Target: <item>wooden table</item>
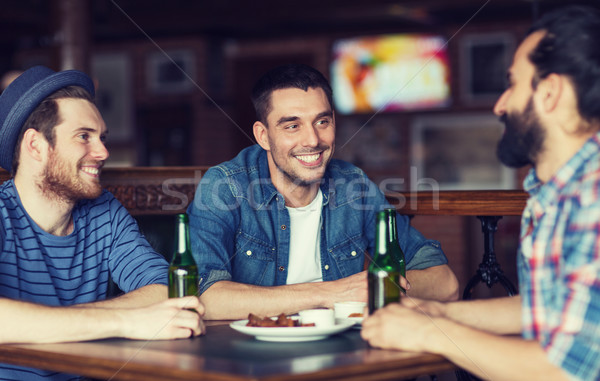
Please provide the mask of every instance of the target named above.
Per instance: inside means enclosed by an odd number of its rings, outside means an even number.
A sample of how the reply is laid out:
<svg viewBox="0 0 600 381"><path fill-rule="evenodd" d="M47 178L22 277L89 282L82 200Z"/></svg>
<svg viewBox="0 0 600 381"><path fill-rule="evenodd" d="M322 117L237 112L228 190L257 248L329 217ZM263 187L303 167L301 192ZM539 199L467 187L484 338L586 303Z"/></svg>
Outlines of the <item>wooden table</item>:
<svg viewBox="0 0 600 381"><path fill-rule="evenodd" d="M139 341L120 339L112 339L78 343L0 345L0 362L16 364L81 375L94 378L117 380L204 380L227 381L323 380L397 380L444 372L455 369L454 365L440 356L374 349L370 348L360 337L359 331L355 328L320 341L288 343L263 342L233 330L227 325L208 326L208 335L199 338L169 341Z"/></svg>

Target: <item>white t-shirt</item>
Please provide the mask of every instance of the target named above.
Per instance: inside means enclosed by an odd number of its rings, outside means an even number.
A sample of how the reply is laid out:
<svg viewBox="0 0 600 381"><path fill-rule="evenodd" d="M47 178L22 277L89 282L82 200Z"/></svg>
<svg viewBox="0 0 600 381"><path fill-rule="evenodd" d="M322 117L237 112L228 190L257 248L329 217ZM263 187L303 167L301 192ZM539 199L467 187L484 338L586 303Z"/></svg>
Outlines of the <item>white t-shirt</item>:
<svg viewBox="0 0 600 381"><path fill-rule="evenodd" d="M320 252L320 233L322 224L321 217L323 198L320 188L315 198L309 205L298 208L287 207L290 217L290 247L287 279L286 284L293 284L322 281L321 259Z"/></svg>

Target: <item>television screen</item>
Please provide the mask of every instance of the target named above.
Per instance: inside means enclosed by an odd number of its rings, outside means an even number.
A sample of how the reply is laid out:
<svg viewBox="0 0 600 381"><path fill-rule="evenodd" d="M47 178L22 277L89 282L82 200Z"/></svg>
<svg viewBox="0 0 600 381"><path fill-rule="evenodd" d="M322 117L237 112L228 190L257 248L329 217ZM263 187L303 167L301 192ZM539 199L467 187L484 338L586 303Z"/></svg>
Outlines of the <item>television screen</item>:
<svg viewBox="0 0 600 381"><path fill-rule="evenodd" d="M333 57L331 65L331 81L334 93L334 102L338 113L344 114L386 111L415 110L447 107L450 103L450 70L446 39L440 36L413 34L400 34L363 37L339 40L333 44Z"/></svg>

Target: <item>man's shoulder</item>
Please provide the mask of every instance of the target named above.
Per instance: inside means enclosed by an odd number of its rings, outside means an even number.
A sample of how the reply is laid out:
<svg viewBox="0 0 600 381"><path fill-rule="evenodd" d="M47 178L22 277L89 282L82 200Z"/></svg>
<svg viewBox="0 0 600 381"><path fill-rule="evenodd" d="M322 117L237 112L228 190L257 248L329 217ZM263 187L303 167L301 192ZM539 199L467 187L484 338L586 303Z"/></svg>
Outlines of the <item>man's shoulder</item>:
<svg viewBox="0 0 600 381"><path fill-rule="evenodd" d="M224 162L212 167L207 171L206 175L213 176L220 174L220 176L230 177L239 176L248 176L251 174L258 173L261 162L266 161L266 152L258 145L253 145L242 150L237 156L230 160Z"/></svg>
<svg viewBox="0 0 600 381"><path fill-rule="evenodd" d="M579 204L584 207L588 207L592 205L596 205L600 208L600 164L597 159L586 164L579 178L575 179L567 186L563 192L563 197L577 199Z"/></svg>
<svg viewBox="0 0 600 381"><path fill-rule="evenodd" d="M4 201L15 197L15 194L14 181L11 179L0 184L0 202L6 202Z"/></svg>
<svg viewBox="0 0 600 381"><path fill-rule="evenodd" d="M339 178L367 178L367 177L364 171L358 167L348 162L338 159L333 159L330 163L328 169L328 175L334 179Z"/></svg>
<svg viewBox="0 0 600 381"><path fill-rule="evenodd" d="M353 164L343 160L337 159L333 159L329 164L329 170L342 176L366 176L364 171Z"/></svg>
<svg viewBox="0 0 600 381"><path fill-rule="evenodd" d="M196 191L195 201L192 205L203 203L211 204L215 202L221 203L226 199L234 198L239 200L250 198L257 203L268 202L277 192L272 184L269 172L266 152L259 145L254 145L243 150L233 159L210 168L202 177Z"/></svg>
<svg viewBox="0 0 600 381"><path fill-rule="evenodd" d="M9 220L21 221L25 224L28 220L23 217L23 208L19 206L19 202L15 187L12 179L7 181L6 181L0 185L0 218L4 220L4 221ZM7 226L5 222L3 225Z"/></svg>
<svg viewBox="0 0 600 381"><path fill-rule="evenodd" d="M380 204L383 199L383 195L375 183L369 179L363 170L352 164L341 160L332 160L329 165L325 175L321 189L328 194L335 193L335 200L332 205L341 206L351 203L359 202L364 204L369 203Z"/></svg>

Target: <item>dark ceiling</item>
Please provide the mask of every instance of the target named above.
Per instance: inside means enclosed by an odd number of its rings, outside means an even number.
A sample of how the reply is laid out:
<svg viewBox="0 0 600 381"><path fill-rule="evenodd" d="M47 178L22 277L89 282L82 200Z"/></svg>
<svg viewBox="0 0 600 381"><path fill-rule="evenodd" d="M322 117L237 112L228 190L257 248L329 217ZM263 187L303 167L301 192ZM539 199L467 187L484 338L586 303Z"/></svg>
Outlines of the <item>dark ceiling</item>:
<svg viewBox="0 0 600 381"><path fill-rule="evenodd" d="M89 0L89 11L90 33L94 42L124 39L144 38L144 32L152 37L182 36L203 34L219 38L266 38L275 36L323 33L375 32L388 29L425 29L465 23L474 17L480 22L509 22L520 19L532 19L536 13L568 2L564 0L300 0L211 0ZM7 49L27 48L51 44L55 35L58 5L61 0L3 0L0 16L0 47ZM585 1L567 1L573 3L598 4L598 0Z"/></svg>
<svg viewBox="0 0 600 381"><path fill-rule="evenodd" d="M227 39L262 39L326 34L331 37L359 34L411 31L421 31L426 32L456 30L475 21L478 25L495 24L501 25L521 21L528 23L540 13L560 5L577 3L600 7L600 0L14 0L13 0L2 0L0 18L0 72L13 68L12 58L18 51L58 46L61 10L66 4L76 4L79 8L83 3L86 15L80 24L90 26L81 33L88 33L92 45L107 42L153 38L202 36L217 41Z"/></svg>

